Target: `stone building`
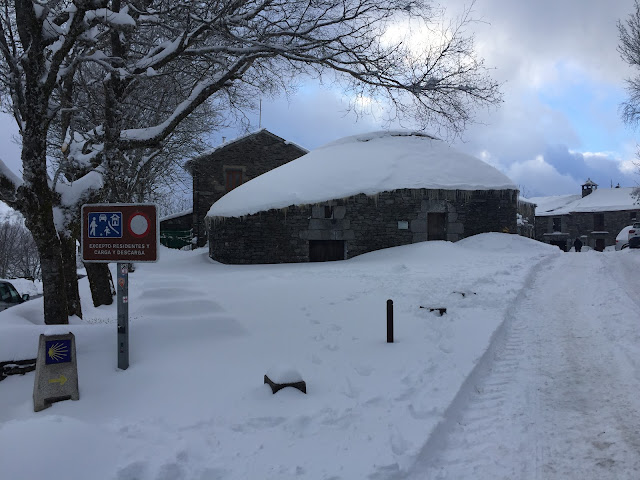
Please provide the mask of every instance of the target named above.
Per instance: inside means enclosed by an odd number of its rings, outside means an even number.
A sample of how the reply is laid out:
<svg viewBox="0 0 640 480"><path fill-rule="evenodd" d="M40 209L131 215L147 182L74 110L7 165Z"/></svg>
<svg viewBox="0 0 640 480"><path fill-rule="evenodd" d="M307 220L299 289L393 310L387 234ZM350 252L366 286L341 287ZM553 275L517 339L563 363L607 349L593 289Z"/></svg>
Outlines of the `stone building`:
<svg viewBox="0 0 640 480"><path fill-rule="evenodd" d="M582 186L582 195L568 195L557 197L538 197L531 200L538 204L536 211L536 239L559 247L565 251L569 251L576 238L580 238L583 244L598 251L602 251L609 246L615 246L615 239L620 230L637 220L640 208L632 194L635 188L621 188L599 189L597 184L589 179Z"/></svg>
<svg viewBox="0 0 640 480"><path fill-rule="evenodd" d="M457 240L483 232L516 232L518 190L511 180L494 168L478 159L454 150L438 139L419 133L403 132L379 132L342 139L320 148L288 164L273 170L243 185L216 202L209 212L209 253L212 258L223 263L240 264L322 261L347 259L374 250L429 240Z"/></svg>
<svg viewBox="0 0 640 480"><path fill-rule="evenodd" d="M203 154L188 161L186 167L193 177L193 207L191 217L192 231L198 246L203 246L207 240L207 234L204 219L211 206L220 198L238 186L272 169L285 164L307 153L306 149L283 139L265 129L257 131L226 142L219 146Z"/></svg>

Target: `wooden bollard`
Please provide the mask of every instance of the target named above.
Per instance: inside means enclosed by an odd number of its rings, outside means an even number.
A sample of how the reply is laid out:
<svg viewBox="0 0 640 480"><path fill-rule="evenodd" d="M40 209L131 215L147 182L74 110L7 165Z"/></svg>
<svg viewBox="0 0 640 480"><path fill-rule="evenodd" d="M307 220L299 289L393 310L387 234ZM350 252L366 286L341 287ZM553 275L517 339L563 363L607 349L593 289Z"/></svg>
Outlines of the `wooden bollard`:
<svg viewBox="0 0 640 480"><path fill-rule="evenodd" d="M387 302L387 343L394 343L393 320L393 302L390 298Z"/></svg>

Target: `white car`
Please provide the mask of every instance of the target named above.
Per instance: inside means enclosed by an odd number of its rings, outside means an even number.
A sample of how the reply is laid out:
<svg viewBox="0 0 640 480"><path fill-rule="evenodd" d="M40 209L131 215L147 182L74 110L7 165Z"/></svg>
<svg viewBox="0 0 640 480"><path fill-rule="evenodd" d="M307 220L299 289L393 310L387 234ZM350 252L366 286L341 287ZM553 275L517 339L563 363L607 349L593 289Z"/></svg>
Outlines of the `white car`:
<svg viewBox="0 0 640 480"><path fill-rule="evenodd" d="M623 228L619 233L616 238L615 245L615 251L619 251L623 249L628 248L629 244L628 242L629 232L634 226L630 225Z"/></svg>
<svg viewBox="0 0 640 480"><path fill-rule="evenodd" d="M635 222L631 227L628 233L628 244L629 248L640 248L640 222Z"/></svg>
<svg viewBox="0 0 640 480"><path fill-rule="evenodd" d="M29 295L25 294L21 296L15 288L9 281L0 278L0 312L11 307L29 300Z"/></svg>

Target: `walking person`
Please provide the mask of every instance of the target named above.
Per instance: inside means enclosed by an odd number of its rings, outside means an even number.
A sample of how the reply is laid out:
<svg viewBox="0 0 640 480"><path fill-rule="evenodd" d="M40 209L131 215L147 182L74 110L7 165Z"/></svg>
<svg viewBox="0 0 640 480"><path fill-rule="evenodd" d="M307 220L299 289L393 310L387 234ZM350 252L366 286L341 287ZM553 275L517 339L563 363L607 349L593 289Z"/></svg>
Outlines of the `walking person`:
<svg viewBox="0 0 640 480"><path fill-rule="evenodd" d="M583 244L579 238L576 238L573 244L574 247L576 252L580 252Z"/></svg>

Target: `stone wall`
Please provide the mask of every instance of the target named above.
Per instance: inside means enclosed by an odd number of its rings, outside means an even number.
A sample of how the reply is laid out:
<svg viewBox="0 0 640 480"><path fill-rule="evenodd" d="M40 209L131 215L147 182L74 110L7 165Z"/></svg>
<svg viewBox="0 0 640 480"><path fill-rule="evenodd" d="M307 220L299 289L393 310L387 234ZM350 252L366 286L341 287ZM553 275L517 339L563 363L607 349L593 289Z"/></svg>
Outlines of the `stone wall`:
<svg viewBox="0 0 640 480"><path fill-rule="evenodd" d="M309 261L309 240L345 240L346 259L375 250L428 240L428 213L445 213L445 239L454 241L483 232L516 232L517 194L516 190L492 191L461 191L402 189L371 196L363 194L313 205L295 206L279 210L270 210L240 218L209 218L210 257L223 263L238 264L304 262Z"/></svg>
<svg viewBox="0 0 640 480"><path fill-rule="evenodd" d="M265 130L261 130L252 135L244 137L236 142L232 142L208 155L204 155L189 162L189 168L193 177L193 233L198 239L198 246L202 246L206 243L207 235L204 219L212 205L219 199L227 193L225 174L227 169L241 169L244 183L272 169L287 163L307 153L307 152L294 144L289 143Z"/></svg>

